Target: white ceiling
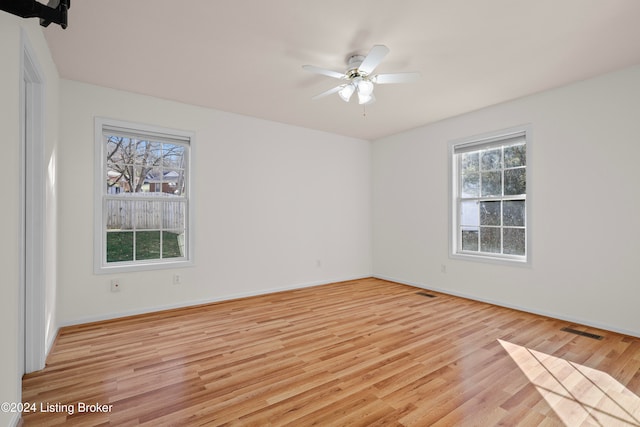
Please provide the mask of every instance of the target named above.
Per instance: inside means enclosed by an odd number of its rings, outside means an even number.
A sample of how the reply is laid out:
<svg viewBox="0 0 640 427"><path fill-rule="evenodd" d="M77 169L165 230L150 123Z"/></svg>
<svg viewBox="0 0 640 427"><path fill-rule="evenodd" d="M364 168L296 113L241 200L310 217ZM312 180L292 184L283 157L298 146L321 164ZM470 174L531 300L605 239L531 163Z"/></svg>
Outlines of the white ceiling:
<svg viewBox="0 0 640 427"><path fill-rule="evenodd" d="M85 0L72 2L66 31L53 24L44 31L61 77L334 133L371 140L501 102L640 63L640 1L634 0L299 0ZM385 44L392 50L375 72L380 73L419 71L422 77L418 83L376 86L376 103L364 109L353 100L347 105L336 94L313 102L311 97L338 84L338 80L305 72L300 66L310 64L343 72L348 54L365 53L375 44Z"/></svg>

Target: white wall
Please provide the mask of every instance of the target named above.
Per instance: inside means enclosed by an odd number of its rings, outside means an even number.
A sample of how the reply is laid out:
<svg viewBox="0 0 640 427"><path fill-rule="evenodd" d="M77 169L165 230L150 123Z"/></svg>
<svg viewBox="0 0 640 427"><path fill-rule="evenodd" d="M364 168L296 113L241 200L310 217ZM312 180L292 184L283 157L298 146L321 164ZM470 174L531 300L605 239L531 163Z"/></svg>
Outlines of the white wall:
<svg viewBox="0 0 640 427"><path fill-rule="evenodd" d="M371 275L370 168L370 142L349 138L70 81L61 80L61 144L59 152L60 241L59 250L59 321L63 325L193 303L223 299ZM195 267L180 269L183 284L172 285L173 269L112 275L93 275L93 192L94 116L106 117L197 132L194 147ZM114 276L122 279L122 292L111 294L109 282Z"/></svg>
<svg viewBox="0 0 640 427"><path fill-rule="evenodd" d="M21 402L21 374L18 347L22 341L19 337L19 300L20 274L19 270L20 236L20 160L20 91L22 46L21 39L23 32L34 52L44 80L45 101L44 114L45 125L44 134L45 163L55 172L55 153L58 135L58 89L59 79L37 20L24 20L0 11L0 113L0 127L2 131L3 207L0 211L0 223L5 234L0 250L0 269L3 273L2 287L3 296L0 300L0 323L3 327L0 355L0 402ZM50 343L55 336L56 326L55 296L56 292L56 214L55 173L47 174L46 189L45 263L46 339ZM0 425L9 425L17 421L17 414L0 412Z"/></svg>
<svg viewBox="0 0 640 427"><path fill-rule="evenodd" d="M4 326L3 341L0 351L0 385L0 400L11 402L20 401L20 380L18 370L18 346L19 256L19 209L19 143L20 139L19 126L19 106L20 40L20 33L17 21L0 13L0 56L4 60L0 69L0 124L3 134L3 158L7 159L5 168L8 184L3 192L4 206L10 206L10 209L0 209L0 220L8 232L6 244L0 245L0 264L4 275L3 297L0 301L0 324ZM13 414L0 412L0 424L8 425Z"/></svg>
<svg viewBox="0 0 640 427"><path fill-rule="evenodd" d="M640 65L621 71L485 109L373 142L373 258L375 275L450 293L488 301L640 336L640 229L639 225L640 211ZM513 267L450 259L448 255L448 141L531 122L533 134L528 161L532 179L528 184L531 209L532 267ZM440 272L443 264L447 273Z"/></svg>

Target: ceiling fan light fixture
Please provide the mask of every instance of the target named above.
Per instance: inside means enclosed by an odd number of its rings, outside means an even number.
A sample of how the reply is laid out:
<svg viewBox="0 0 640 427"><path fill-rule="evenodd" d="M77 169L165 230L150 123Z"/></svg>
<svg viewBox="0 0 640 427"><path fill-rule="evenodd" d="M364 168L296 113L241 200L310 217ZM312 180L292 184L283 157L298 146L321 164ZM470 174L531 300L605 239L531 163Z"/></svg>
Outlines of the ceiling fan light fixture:
<svg viewBox="0 0 640 427"><path fill-rule="evenodd" d="M374 86L374 85L371 81L363 79L362 79L357 82L359 96L360 95L367 97L367 96L370 97L373 92Z"/></svg>
<svg viewBox="0 0 640 427"><path fill-rule="evenodd" d="M338 93L341 98L342 99L346 102L350 102L349 101L355 90L355 88L353 84L348 84L343 87Z"/></svg>
<svg viewBox="0 0 640 427"><path fill-rule="evenodd" d="M373 95L369 94L370 95L365 95L360 92L358 92L358 103L361 105L365 105L371 103L373 100Z"/></svg>

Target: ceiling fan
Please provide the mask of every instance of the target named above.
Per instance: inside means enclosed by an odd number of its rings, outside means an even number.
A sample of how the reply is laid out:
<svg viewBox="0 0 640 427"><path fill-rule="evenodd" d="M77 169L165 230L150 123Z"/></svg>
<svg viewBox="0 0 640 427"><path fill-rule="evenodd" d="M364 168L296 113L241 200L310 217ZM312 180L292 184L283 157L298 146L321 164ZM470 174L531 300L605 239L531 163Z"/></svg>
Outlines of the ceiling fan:
<svg viewBox="0 0 640 427"><path fill-rule="evenodd" d="M417 80L420 74L416 72L395 73L387 74L372 74L375 69L389 52L389 48L383 45L374 45L366 56L358 55L351 55L347 60L347 71L343 73L310 65L303 65L304 70L346 81L340 85L328 90L313 97L314 100L330 95L337 92L345 102L349 102L353 94L356 93L358 98L358 103L366 105L374 102L375 98L373 94L374 84L408 83Z"/></svg>

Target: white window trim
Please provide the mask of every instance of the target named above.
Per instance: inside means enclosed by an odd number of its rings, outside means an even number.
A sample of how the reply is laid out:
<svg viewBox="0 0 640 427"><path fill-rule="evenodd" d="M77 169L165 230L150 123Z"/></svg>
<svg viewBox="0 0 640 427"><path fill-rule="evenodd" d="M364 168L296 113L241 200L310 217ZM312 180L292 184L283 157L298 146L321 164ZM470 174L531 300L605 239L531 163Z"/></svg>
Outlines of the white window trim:
<svg viewBox="0 0 640 427"><path fill-rule="evenodd" d="M162 269L170 269L193 266L194 260L194 206L192 198L194 185L192 177L194 176L192 159L194 155L195 143L195 136L194 132L173 129L100 117L96 117L94 128L94 162L94 274L110 274L122 272L155 270ZM103 127L120 128L129 130L133 133L155 134L169 137L173 136L189 140L189 154L187 158L187 180L188 184L186 189L187 207L186 229L187 233L187 256L176 260L152 260L145 262L140 261L129 264L108 265L106 261L105 244L105 236L103 202L105 167L103 132Z"/></svg>
<svg viewBox="0 0 640 427"><path fill-rule="evenodd" d="M532 144L532 128L531 124L527 124L514 127L449 141L448 154L449 166L448 170L449 214L448 220L449 230L449 258L454 259L513 266L523 266L530 267L532 263L532 194L531 158ZM525 210L526 222L526 258L503 256L492 256L485 253L474 254L458 252L458 238L457 234L458 210L457 196L458 180L458 169L454 152L457 146L479 144L493 140L505 139L515 134L524 134L526 142L527 161L526 168L526 206Z"/></svg>

